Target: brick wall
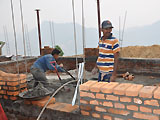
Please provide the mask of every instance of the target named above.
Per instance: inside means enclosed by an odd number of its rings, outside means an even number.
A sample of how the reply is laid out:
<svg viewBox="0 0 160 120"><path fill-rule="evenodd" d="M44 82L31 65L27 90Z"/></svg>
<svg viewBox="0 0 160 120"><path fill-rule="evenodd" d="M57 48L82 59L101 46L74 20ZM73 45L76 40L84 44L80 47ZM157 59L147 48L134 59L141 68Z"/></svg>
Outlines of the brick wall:
<svg viewBox="0 0 160 120"><path fill-rule="evenodd" d="M23 92L27 90L27 86L26 75L22 74L19 75L15 74L7 73L0 71L0 99L4 99L17 100L18 98L19 93Z"/></svg>
<svg viewBox="0 0 160 120"><path fill-rule="evenodd" d="M134 84L124 83L111 82L111 83L93 81L89 81L79 86L81 87L80 88L80 104L81 114L87 116L91 116L95 118L110 120L140 120L144 119L149 120L159 120L160 118L160 91L160 87L150 86L146 86Z"/></svg>
<svg viewBox="0 0 160 120"><path fill-rule="evenodd" d="M0 62L0 70L1 70L8 73L17 73L17 62L15 61L7 61L3 62ZM37 60L37 57L33 57L35 58L28 58L26 59L27 63L27 71L30 72L30 68L33 63ZM19 67L20 73L25 73L26 69L25 71L25 60L21 60L17 61L19 62Z"/></svg>
<svg viewBox="0 0 160 120"><path fill-rule="evenodd" d="M48 46L43 46L45 47L41 49L41 56L48 54L51 54L53 50L53 48L51 48Z"/></svg>
<svg viewBox="0 0 160 120"><path fill-rule="evenodd" d="M118 72L123 73L128 71L129 72L137 74L158 75L159 75L160 71L160 59L147 59L129 58L119 58ZM64 68L68 70L72 70L76 68L76 58L74 57L60 57L58 60L58 64L62 63L64 64ZM17 67L16 69L17 62L15 61L6 61L4 62L0 62L0 70L11 73L17 73ZM91 52L86 53L86 61L85 67L87 71L90 71L95 67L97 58L94 54L98 54L93 52L90 56L89 54ZM38 57L34 57L36 58L28 58L27 61L28 73L30 70L30 68L32 64L36 61ZM19 63L20 69L20 73L24 73L25 71L25 60L20 60ZM83 61L83 59L82 57L78 57L78 61L79 63ZM93 49L93 51L95 50L92 48L89 49L89 51L90 51Z"/></svg>

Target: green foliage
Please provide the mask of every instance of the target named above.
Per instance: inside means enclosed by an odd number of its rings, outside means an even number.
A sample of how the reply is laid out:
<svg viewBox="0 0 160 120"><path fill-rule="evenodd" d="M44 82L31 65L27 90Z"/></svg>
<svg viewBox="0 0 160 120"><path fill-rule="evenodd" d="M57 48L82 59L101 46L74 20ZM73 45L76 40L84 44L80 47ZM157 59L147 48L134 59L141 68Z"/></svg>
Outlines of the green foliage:
<svg viewBox="0 0 160 120"><path fill-rule="evenodd" d="M54 47L60 51L60 54L58 55L63 56L64 54L64 53L60 46L57 45Z"/></svg>

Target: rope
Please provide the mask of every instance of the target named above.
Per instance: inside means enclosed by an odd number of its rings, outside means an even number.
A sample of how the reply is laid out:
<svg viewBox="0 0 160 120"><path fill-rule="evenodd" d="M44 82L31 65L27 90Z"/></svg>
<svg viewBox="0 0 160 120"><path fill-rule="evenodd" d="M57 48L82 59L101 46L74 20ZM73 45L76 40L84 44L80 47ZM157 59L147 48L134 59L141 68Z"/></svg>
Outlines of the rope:
<svg viewBox="0 0 160 120"><path fill-rule="evenodd" d="M55 91L49 99L41 111L37 119L38 120L39 120L47 106L53 97L65 86L71 83L76 82L77 82L77 80L74 80L70 81L64 84Z"/></svg>
<svg viewBox="0 0 160 120"><path fill-rule="evenodd" d="M76 65L77 75L77 79L78 77L78 65L77 52L77 46L76 33L76 29L75 16L75 11L74 4L74 0L72 0L72 5L73 17L73 21L74 33L74 37L75 45L75 49L76 61Z"/></svg>
<svg viewBox="0 0 160 120"><path fill-rule="evenodd" d="M84 69L83 67L84 74L83 72L84 76L83 74L84 78L84 83L86 79L85 63L86 63L85 58L85 49L86 45L85 40L85 25L84 12L84 0L82 0L82 37L83 41L82 39L83 43L83 55Z"/></svg>
<svg viewBox="0 0 160 120"><path fill-rule="evenodd" d="M12 0L9 1L11 1L10 4L11 2L11 7L12 19L13 29L15 42L16 55L17 67L17 72L19 75L19 63L17 58L18 56L17 43L16 33L15 24L14 15L13 8L13 4Z"/></svg>
<svg viewBox="0 0 160 120"><path fill-rule="evenodd" d="M22 4L21 0L20 1L20 7L21 17L22 31L23 35L21 36L23 36L23 40L24 52L25 65L26 75L27 73L27 66L26 53L26 45L25 41L24 28L23 15Z"/></svg>

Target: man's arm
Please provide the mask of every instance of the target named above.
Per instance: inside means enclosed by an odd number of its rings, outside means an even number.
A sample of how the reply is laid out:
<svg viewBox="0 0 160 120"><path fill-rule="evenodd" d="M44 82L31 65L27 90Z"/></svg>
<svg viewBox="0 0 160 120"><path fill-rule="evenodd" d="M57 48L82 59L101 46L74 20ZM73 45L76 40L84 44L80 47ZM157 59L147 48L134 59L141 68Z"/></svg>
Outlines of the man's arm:
<svg viewBox="0 0 160 120"><path fill-rule="evenodd" d="M117 51L114 55L114 67L113 72L111 78L111 82L114 82L116 78L118 66L118 65L119 51L118 53Z"/></svg>

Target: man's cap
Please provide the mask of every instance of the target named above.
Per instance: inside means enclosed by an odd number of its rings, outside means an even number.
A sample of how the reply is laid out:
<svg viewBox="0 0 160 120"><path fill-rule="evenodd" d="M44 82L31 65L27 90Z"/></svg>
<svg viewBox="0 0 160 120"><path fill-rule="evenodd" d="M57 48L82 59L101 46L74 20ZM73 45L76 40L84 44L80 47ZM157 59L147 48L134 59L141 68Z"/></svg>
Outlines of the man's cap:
<svg viewBox="0 0 160 120"><path fill-rule="evenodd" d="M113 24L108 20L106 20L102 22L102 29L111 28L115 28L111 25Z"/></svg>

